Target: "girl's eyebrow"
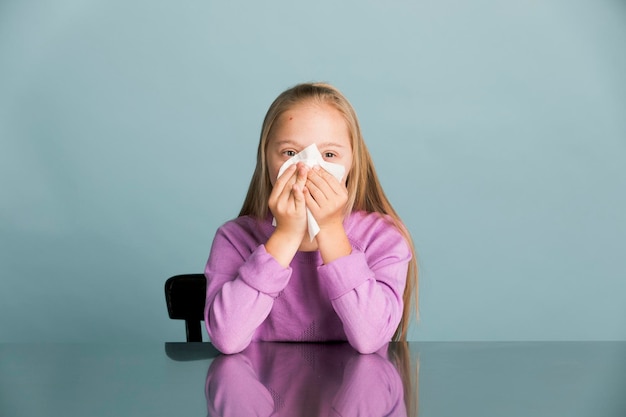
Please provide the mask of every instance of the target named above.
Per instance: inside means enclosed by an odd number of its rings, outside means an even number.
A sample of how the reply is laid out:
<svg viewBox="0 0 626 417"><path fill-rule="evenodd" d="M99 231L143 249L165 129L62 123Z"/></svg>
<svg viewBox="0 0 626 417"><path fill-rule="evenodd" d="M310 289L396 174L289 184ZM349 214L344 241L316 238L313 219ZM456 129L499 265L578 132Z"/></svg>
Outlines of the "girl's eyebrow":
<svg viewBox="0 0 626 417"><path fill-rule="evenodd" d="M291 145L294 146L300 146L300 144L292 140L288 139L283 139L285 140L280 140L274 141L274 144L277 146Z"/></svg>
<svg viewBox="0 0 626 417"><path fill-rule="evenodd" d="M324 148L328 147L335 148L346 148L346 146L336 142L325 142L318 145L318 148Z"/></svg>
<svg viewBox="0 0 626 417"><path fill-rule="evenodd" d="M290 139L285 139L281 140L278 140L274 142L276 146L282 146L289 145L297 147L303 146L302 144ZM329 147L334 148L345 148L347 147L337 142L333 142L329 141L330 142L326 142L318 144L318 148L325 148Z"/></svg>

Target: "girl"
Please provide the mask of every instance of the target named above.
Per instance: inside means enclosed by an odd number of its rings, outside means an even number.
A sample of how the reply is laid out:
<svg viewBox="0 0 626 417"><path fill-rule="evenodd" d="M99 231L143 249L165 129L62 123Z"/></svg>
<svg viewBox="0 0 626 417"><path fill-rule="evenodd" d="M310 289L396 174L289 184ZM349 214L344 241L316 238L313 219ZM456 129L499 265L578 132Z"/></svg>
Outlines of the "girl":
<svg viewBox="0 0 626 417"><path fill-rule="evenodd" d="M417 267L410 235L387 199L378 180L371 158L363 140L355 112L345 97L330 84L308 83L290 88L277 97L268 110L263 123L257 155L257 164L239 217L221 226L216 233L205 270L207 285L205 322L212 344L223 353L239 353L253 341L348 341L359 353L373 353L389 341L406 339L412 296L417 307ZM345 172L341 181L319 166L309 167L302 163L292 164L279 177L278 172L285 162L312 144L316 145L325 161L343 166ZM307 209L318 224L319 231L312 240L307 231Z"/></svg>

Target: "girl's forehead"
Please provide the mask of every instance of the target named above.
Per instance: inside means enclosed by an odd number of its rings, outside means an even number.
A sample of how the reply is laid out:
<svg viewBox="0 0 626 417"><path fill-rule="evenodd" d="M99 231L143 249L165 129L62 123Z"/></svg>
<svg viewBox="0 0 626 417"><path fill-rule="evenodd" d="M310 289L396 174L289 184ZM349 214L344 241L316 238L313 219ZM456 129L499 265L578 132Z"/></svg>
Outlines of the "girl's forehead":
<svg viewBox="0 0 626 417"><path fill-rule="evenodd" d="M341 147L348 150L352 148L352 132L343 112L330 103L309 100L305 100L294 104L285 109L275 118L266 138L265 150L280 148L287 146L297 150L302 149L314 143L320 148L332 147L339 151Z"/></svg>
<svg viewBox="0 0 626 417"><path fill-rule="evenodd" d="M342 112L330 104L308 103L306 102L287 109L277 117L272 127L272 131L281 130L297 130L301 129L310 130L334 130L349 133L349 126Z"/></svg>

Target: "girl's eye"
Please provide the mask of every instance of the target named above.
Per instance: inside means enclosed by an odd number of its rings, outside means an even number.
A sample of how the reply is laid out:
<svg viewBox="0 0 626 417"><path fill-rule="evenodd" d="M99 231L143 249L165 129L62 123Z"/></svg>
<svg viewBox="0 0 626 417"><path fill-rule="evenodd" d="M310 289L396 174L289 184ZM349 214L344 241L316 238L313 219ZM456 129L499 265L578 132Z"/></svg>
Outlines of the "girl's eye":
<svg viewBox="0 0 626 417"><path fill-rule="evenodd" d="M288 151L284 151L283 154L285 154L287 156L292 157L296 155L296 152L292 150L286 150Z"/></svg>
<svg viewBox="0 0 626 417"><path fill-rule="evenodd" d="M334 153L330 152L325 152L324 155L325 158L332 158L336 156Z"/></svg>

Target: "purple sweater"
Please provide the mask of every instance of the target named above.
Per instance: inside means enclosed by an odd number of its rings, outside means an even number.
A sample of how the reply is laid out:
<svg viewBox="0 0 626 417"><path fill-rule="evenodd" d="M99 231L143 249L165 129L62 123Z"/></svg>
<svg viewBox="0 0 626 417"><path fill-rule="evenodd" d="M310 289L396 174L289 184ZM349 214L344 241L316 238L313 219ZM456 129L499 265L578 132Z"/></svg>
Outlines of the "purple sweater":
<svg viewBox="0 0 626 417"><path fill-rule="evenodd" d="M400 321L403 308L402 299L411 252L407 242L390 220L378 213L352 212L343 223L352 248L351 254L324 265L319 252L297 252L288 269L283 267L265 250L265 243L274 230L269 217L261 222L245 215L228 222L217 230L205 270L207 287L205 322L209 336L215 347L224 353L237 353L246 348L251 341L347 341L360 353L374 353L391 339Z"/></svg>

